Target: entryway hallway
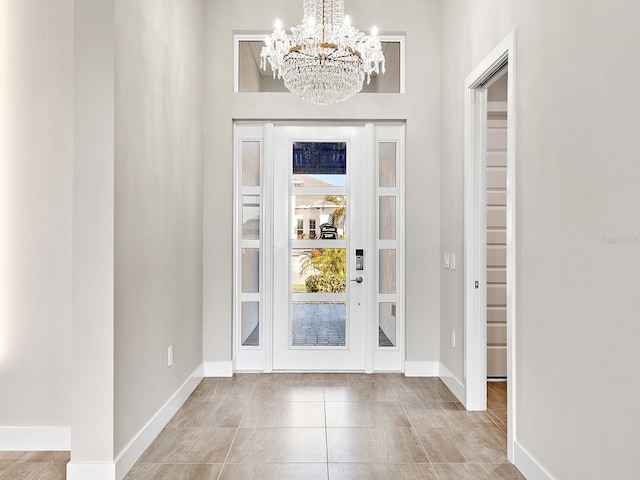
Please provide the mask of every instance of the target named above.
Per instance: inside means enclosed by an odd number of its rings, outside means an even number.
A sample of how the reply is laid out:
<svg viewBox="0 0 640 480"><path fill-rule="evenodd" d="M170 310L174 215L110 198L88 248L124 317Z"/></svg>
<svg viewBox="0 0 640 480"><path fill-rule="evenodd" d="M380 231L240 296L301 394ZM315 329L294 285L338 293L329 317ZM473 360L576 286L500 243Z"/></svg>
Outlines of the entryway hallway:
<svg viewBox="0 0 640 480"><path fill-rule="evenodd" d="M243 480L247 479L282 480L292 479L309 480L393 479L414 480L519 480L525 478L506 460L506 432L487 413L466 411L441 381L435 378L407 378L400 374L238 374L232 378L205 378L129 473L125 480ZM492 401L492 408L501 408Z"/></svg>

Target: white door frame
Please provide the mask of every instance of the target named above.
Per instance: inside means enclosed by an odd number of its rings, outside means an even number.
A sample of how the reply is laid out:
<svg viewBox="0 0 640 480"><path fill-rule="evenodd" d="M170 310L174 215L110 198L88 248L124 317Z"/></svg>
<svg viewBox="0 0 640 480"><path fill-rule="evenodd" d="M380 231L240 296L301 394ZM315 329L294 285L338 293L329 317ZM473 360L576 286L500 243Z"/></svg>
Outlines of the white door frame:
<svg viewBox="0 0 640 480"><path fill-rule="evenodd" d="M516 112L515 96L516 80L516 33L512 31L472 72L465 80L465 281L464 319L465 327L465 405L468 410L486 410L486 355L487 349L486 340L486 179L487 81L506 64L508 64L507 149L507 370L508 383L507 402L508 408L507 435L508 459L513 462L515 434L516 390L516 308L516 157L515 142Z"/></svg>

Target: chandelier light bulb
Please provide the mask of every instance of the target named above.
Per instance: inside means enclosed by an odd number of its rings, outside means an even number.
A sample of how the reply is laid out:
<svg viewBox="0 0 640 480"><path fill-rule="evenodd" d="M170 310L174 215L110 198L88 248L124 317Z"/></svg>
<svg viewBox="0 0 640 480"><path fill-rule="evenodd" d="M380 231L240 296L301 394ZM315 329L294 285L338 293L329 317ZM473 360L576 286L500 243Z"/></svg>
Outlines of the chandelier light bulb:
<svg viewBox="0 0 640 480"><path fill-rule="evenodd" d="M374 25L371 30L371 36L376 37L378 33L377 27Z"/></svg>
<svg viewBox="0 0 640 480"><path fill-rule="evenodd" d="M286 88L304 100L316 105L327 105L342 102L361 91L365 79L369 82L372 74L384 73L385 60L375 26L370 36L353 27L349 16L344 14L344 0L303 0L303 20L298 26L292 27L290 33L283 31L280 19L276 20L275 29L265 43L261 53L261 69L266 70L267 63L271 66L274 78L282 78Z"/></svg>

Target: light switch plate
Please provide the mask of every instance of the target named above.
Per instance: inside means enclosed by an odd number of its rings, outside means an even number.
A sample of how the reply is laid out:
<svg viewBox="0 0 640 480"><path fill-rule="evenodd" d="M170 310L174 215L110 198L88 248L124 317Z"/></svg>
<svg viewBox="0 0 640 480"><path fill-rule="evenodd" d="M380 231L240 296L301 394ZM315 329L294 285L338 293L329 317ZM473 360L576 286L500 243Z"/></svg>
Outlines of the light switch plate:
<svg viewBox="0 0 640 480"><path fill-rule="evenodd" d="M449 267L451 270L455 270L456 266L456 264L455 253L450 253L449 256Z"/></svg>
<svg viewBox="0 0 640 480"><path fill-rule="evenodd" d="M449 269L450 267L450 259L449 252L445 252L444 254L444 258L443 265L445 269Z"/></svg>

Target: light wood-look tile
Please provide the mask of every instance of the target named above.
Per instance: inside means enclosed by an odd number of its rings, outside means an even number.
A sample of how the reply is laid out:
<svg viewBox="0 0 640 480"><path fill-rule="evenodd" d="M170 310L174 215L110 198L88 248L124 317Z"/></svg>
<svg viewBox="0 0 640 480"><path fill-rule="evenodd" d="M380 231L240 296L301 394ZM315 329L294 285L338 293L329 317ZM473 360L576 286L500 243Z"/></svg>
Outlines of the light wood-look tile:
<svg viewBox="0 0 640 480"><path fill-rule="evenodd" d="M65 480L66 476L66 465L61 463L16 463L6 470L0 475L0 480Z"/></svg>
<svg viewBox="0 0 640 480"><path fill-rule="evenodd" d="M237 384L244 383L242 384L256 383L263 380L265 376L264 374L256 373L248 373L240 372L231 377L226 378L222 377L217 379L219 383L232 383Z"/></svg>
<svg viewBox="0 0 640 480"><path fill-rule="evenodd" d="M125 478L125 480L217 480L222 469L222 464L146 464L138 463L132 469Z"/></svg>
<svg viewBox="0 0 640 480"><path fill-rule="evenodd" d="M399 374L287 374L239 374L232 378L204 379L185 404L144 454L125 480L289 480L365 480L490 480L524 480L516 468L506 462L506 428L500 428L500 418L506 419L506 389L504 385L489 385L488 412L467 412L438 378L407 378ZM42 476L55 459L53 453L0 452L0 480L63 480ZM25 458L44 463L26 463ZM17 465L26 465L20 473Z"/></svg>
<svg viewBox="0 0 640 480"><path fill-rule="evenodd" d="M464 407L459 402L412 402L409 404L405 404L404 409L410 421L412 426L416 426L432 428L455 428L455 418L452 413L458 411L464 411Z"/></svg>
<svg viewBox="0 0 640 480"><path fill-rule="evenodd" d="M431 428L418 426L414 428L417 435L420 440L429 459L433 463L463 463L467 461L466 458L459 449L452 437L450 429L444 428Z"/></svg>
<svg viewBox="0 0 640 480"><path fill-rule="evenodd" d="M306 462L313 463L326 462L327 458L326 449L325 432L324 428L239 428L228 456L226 463L283 463Z"/></svg>
<svg viewBox="0 0 640 480"><path fill-rule="evenodd" d="M457 431L452 433L452 438L460 452L464 455L468 462L475 463L503 463L507 461L506 452L507 447L505 435L496 425L491 425L483 428L475 427L466 431Z"/></svg>
<svg viewBox="0 0 640 480"><path fill-rule="evenodd" d="M291 427L325 427L325 411L323 402L299 402L295 401L283 402L274 402L254 401L247 404L244 414L240 423L240 428Z"/></svg>
<svg viewBox="0 0 640 480"><path fill-rule="evenodd" d="M387 463L427 463L428 459L417 438L411 428L389 428L370 427L366 428L327 428L328 462L342 463L347 462L374 463L378 462Z"/></svg>
<svg viewBox="0 0 640 480"><path fill-rule="evenodd" d="M183 406L170 421L167 425L167 428L202 427L238 427L246 409L246 404L226 401L221 401L205 402L189 400Z"/></svg>
<svg viewBox="0 0 640 480"><path fill-rule="evenodd" d="M400 395L395 383L382 383L359 382L355 383L349 383L345 385L331 386L326 386L324 389L326 402L332 402L380 401L397 402L400 400Z"/></svg>
<svg viewBox="0 0 640 480"><path fill-rule="evenodd" d="M267 375L263 375L258 380L259 383L267 383L285 385L311 385L322 386L326 380L326 374L322 373L276 373L278 374Z"/></svg>
<svg viewBox="0 0 640 480"><path fill-rule="evenodd" d="M223 463L233 440L236 430L235 428L218 427L214 428L183 428L175 429L165 428L141 457L140 463Z"/></svg>
<svg viewBox="0 0 640 480"><path fill-rule="evenodd" d="M327 427L411 427L410 422L402 407L396 402L327 402L326 407L326 423Z"/></svg>
<svg viewBox="0 0 640 480"><path fill-rule="evenodd" d="M418 436L429 458L432 463L502 463L506 461L506 439L502 431L496 426L492 424L485 427L475 427L465 430L458 429L438 428L415 427Z"/></svg>
<svg viewBox="0 0 640 480"><path fill-rule="evenodd" d="M461 410L459 411L449 411L443 412L443 416L446 417L447 427L453 430L461 430L465 431L477 427L492 427L496 425L494 423L485 411L469 411Z"/></svg>
<svg viewBox="0 0 640 480"><path fill-rule="evenodd" d="M364 463L329 463L329 480L387 480L391 479L396 480L439 480L432 466L424 463L420 464Z"/></svg>
<svg viewBox="0 0 640 480"><path fill-rule="evenodd" d="M213 378L204 378L193 391L189 398L190 401L196 401L209 402L213 401L214 396L217 388L217 379Z"/></svg>
<svg viewBox="0 0 640 480"><path fill-rule="evenodd" d="M397 387L399 391L401 401L405 404L419 404L425 402L456 402L458 400L448 388L439 379L429 378L408 378L397 383Z"/></svg>
<svg viewBox="0 0 640 480"><path fill-rule="evenodd" d="M226 464L218 480L238 480L242 479L263 480L327 480L327 463L270 463L266 464Z"/></svg>
<svg viewBox="0 0 640 480"><path fill-rule="evenodd" d="M215 402L219 401L223 401L239 403L248 402L256 386L256 382L236 382L236 383L221 381L219 380L216 386L215 392L209 401Z"/></svg>
<svg viewBox="0 0 640 480"><path fill-rule="evenodd" d="M471 464L439 464L433 465L439 480L527 480L512 464Z"/></svg>
<svg viewBox="0 0 640 480"><path fill-rule="evenodd" d="M17 462L30 453L25 451L0 451L0 463L13 463Z"/></svg>
<svg viewBox="0 0 640 480"><path fill-rule="evenodd" d="M20 462L27 463L60 463L65 464L70 461L70 452L66 451L39 451L35 452L30 452L21 458Z"/></svg>
<svg viewBox="0 0 640 480"><path fill-rule="evenodd" d="M289 401L302 402L324 402L324 391L323 386L310 384L297 384L268 382L264 382L256 385L251 397L251 401L278 402L285 402Z"/></svg>

